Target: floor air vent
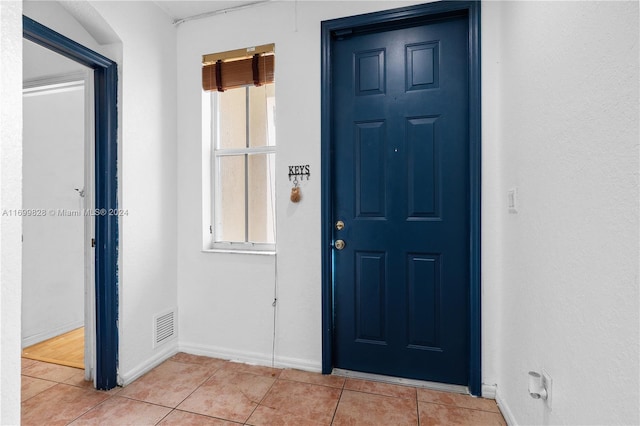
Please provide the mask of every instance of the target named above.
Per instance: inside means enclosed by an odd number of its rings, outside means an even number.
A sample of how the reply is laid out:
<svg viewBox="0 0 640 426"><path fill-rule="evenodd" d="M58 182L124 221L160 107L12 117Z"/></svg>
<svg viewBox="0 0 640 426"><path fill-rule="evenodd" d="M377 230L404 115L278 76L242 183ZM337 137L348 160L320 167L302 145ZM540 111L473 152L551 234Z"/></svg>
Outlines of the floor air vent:
<svg viewBox="0 0 640 426"><path fill-rule="evenodd" d="M154 331L155 329L154 338L154 348L172 339L175 335L175 311L170 311L159 315L154 318Z"/></svg>

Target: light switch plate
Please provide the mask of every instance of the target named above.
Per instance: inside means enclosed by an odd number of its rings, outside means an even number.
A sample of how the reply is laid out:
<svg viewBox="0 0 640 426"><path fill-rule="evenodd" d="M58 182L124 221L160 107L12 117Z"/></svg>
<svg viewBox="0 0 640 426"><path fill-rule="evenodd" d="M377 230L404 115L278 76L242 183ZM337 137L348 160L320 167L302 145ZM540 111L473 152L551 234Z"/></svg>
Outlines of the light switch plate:
<svg viewBox="0 0 640 426"><path fill-rule="evenodd" d="M508 209L509 213L513 213L514 214L518 213L517 206L517 188L513 188L508 191Z"/></svg>

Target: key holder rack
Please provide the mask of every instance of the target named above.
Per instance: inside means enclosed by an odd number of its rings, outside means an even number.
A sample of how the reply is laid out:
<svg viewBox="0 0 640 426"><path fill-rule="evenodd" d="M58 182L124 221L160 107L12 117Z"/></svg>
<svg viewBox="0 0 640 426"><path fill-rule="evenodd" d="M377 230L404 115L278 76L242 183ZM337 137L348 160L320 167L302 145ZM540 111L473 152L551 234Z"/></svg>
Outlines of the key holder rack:
<svg viewBox="0 0 640 426"><path fill-rule="evenodd" d="M288 176L290 182L294 177L294 182L299 180L303 180L305 176L309 181L310 173L310 165L298 165L296 166L288 166Z"/></svg>
<svg viewBox="0 0 640 426"><path fill-rule="evenodd" d="M292 203L297 203L301 200L302 196L298 178L302 181L306 175L308 181L310 176L310 165L299 165L297 166L289 166L289 171L288 175L290 182L293 176L293 186L291 192L290 199Z"/></svg>

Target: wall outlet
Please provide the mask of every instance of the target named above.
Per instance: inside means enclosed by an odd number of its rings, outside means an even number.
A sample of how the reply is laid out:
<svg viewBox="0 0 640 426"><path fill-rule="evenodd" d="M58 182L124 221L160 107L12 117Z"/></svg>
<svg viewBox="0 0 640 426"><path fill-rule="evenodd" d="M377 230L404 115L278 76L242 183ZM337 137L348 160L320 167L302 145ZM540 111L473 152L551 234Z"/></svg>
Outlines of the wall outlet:
<svg viewBox="0 0 640 426"><path fill-rule="evenodd" d="M545 403L548 407L551 412L552 408L552 379L548 373L546 371L542 370L542 384L547 393L547 397L545 401Z"/></svg>

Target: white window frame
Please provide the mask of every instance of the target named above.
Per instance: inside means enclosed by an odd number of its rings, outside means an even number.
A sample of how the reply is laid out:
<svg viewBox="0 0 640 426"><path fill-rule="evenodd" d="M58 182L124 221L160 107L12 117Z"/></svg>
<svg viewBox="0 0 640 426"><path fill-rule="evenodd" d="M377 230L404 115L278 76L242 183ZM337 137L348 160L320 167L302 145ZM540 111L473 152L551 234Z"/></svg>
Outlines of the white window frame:
<svg viewBox="0 0 640 426"><path fill-rule="evenodd" d="M225 149L217 149L216 144L220 136L220 130L218 124L220 120L220 113L218 92L203 92L202 97L203 127L203 251L260 254L275 255L277 237L275 199L273 201L274 243L258 243L247 241L243 242L235 241L216 241L215 226L217 218L216 209L220 204L220 193L216 185L219 178L218 157L263 154L272 154L271 159L275 170L276 145L267 146ZM246 209L248 205L248 193L245 185L245 239L248 234L248 213ZM247 182L248 170L245 166L245 182ZM276 137L272 132L267 132L267 137ZM272 184L275 188L275 174L274 172ZM248 90L248 86L243 89Z"/></svg>

